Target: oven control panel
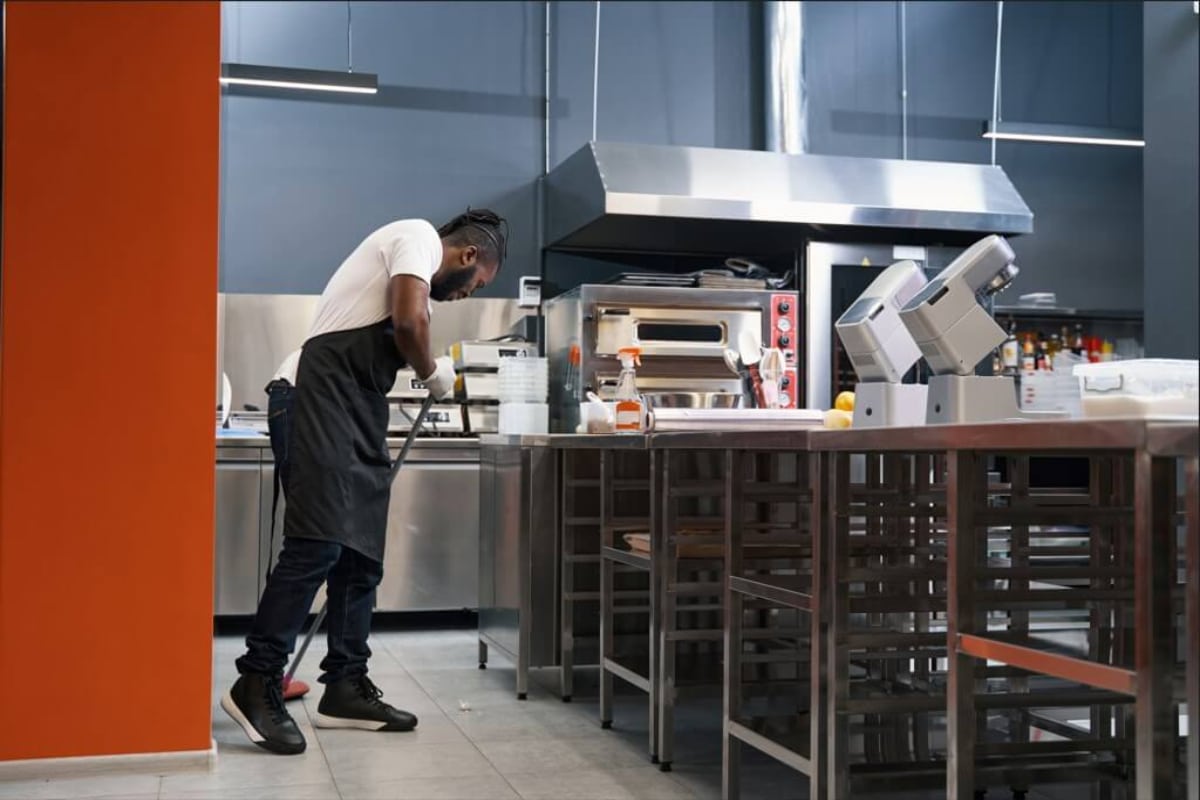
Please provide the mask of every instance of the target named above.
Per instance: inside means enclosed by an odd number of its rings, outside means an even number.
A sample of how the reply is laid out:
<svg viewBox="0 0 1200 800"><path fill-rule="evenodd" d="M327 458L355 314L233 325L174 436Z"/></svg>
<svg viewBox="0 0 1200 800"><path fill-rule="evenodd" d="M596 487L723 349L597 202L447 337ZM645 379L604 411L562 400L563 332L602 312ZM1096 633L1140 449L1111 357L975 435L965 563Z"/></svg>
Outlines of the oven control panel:
<svg viewBox="0 0 1200 800"><path fill-rule="evenodd" d="M795 407L799 391L797 364L797 355L799 348L799 328L798 293L776 293L771 296L770 333L768 346L776 348L783 352L786 366L785 376L781 382L781 400L786 407Z"/></svg>

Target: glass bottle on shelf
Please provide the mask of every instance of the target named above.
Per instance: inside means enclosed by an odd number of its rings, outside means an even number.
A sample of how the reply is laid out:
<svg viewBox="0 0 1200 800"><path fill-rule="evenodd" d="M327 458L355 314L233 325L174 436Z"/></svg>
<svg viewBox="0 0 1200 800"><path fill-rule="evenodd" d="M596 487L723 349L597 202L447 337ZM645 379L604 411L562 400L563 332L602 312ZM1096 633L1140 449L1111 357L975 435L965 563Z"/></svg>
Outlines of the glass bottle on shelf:
<svg viewBox="0 0 1200 800"><path fill-rule="evenodd" d="M1022 346L1021 370L1027 372L1032 372L1036 370L1036 349L1032 333L1026 333Z"/></svg>
<svg viewBox="0 0 1200 800"><path fill-rule="evenodd" d="M1021 347L1017 337L1015 321L1010 319L1007 339L1001 344L1001 363L1003 374L1014 375L1018 373L1020 369Z"/></svg>
<svg viewBox="0 0 1200 800"><path fill-rule="evenodd" d="M1051 335L1049 342L1047 343L1046 358L1046 369L1051 370L1055 369L1055 361L1061 351L1061 340L1059 334L1056 333Z"/></svg>
<svg viewBox="0 0 1200 800"><path fill-rule="evenodd" d="M1083 327L1082 323L1075 323L1075 337L1071 348L1073 354L1080 357L1087 358L1088 354L1088 350L1083 333Z"/></svg>

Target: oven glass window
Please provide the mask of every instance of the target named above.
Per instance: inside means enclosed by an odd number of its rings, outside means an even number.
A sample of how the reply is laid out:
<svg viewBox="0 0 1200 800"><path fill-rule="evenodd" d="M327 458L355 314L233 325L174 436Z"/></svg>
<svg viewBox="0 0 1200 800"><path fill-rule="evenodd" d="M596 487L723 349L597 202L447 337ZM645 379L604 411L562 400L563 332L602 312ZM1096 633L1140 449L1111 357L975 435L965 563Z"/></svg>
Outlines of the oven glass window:
<svg viewBox="0 0 1200 800"><path fill-rule="evenodd" d="M679 342L720 344L725 341L724 328L720 325L639 322L637 326L637 335L640 342Z"/></svg>

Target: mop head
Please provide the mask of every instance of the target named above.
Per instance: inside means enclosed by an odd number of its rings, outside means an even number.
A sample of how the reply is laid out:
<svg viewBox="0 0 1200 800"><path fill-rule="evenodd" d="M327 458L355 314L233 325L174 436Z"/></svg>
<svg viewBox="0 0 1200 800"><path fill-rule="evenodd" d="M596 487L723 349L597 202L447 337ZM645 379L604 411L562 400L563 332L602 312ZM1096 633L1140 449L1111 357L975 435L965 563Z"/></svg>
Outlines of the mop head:
<svg viewBox="0 0 1200 800"><path fill-rule="evenodd" d="M285 678L283 682L283 699L286 701L301 698L309 692L310 688L308 684L298 679L294 679L289 680Z"/></svg>

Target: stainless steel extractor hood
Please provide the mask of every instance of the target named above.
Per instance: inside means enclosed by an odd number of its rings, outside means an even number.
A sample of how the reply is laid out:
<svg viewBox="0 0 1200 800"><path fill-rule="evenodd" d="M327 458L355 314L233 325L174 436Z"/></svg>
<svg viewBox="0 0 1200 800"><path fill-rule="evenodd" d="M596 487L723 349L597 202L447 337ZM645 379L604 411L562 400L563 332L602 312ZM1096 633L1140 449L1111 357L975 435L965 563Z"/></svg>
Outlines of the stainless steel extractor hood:
<svg viewBox="0 0 1200 800"><path fill-rule="evenodd" d="M1000 166L975 164L911 161L592 141L549 173L547 180L547 247L562 250L696 253L701 254L766 254L796 247L808 240L963 246L989 233L1016 235L1033 231L1033 215Z"/></svg>

